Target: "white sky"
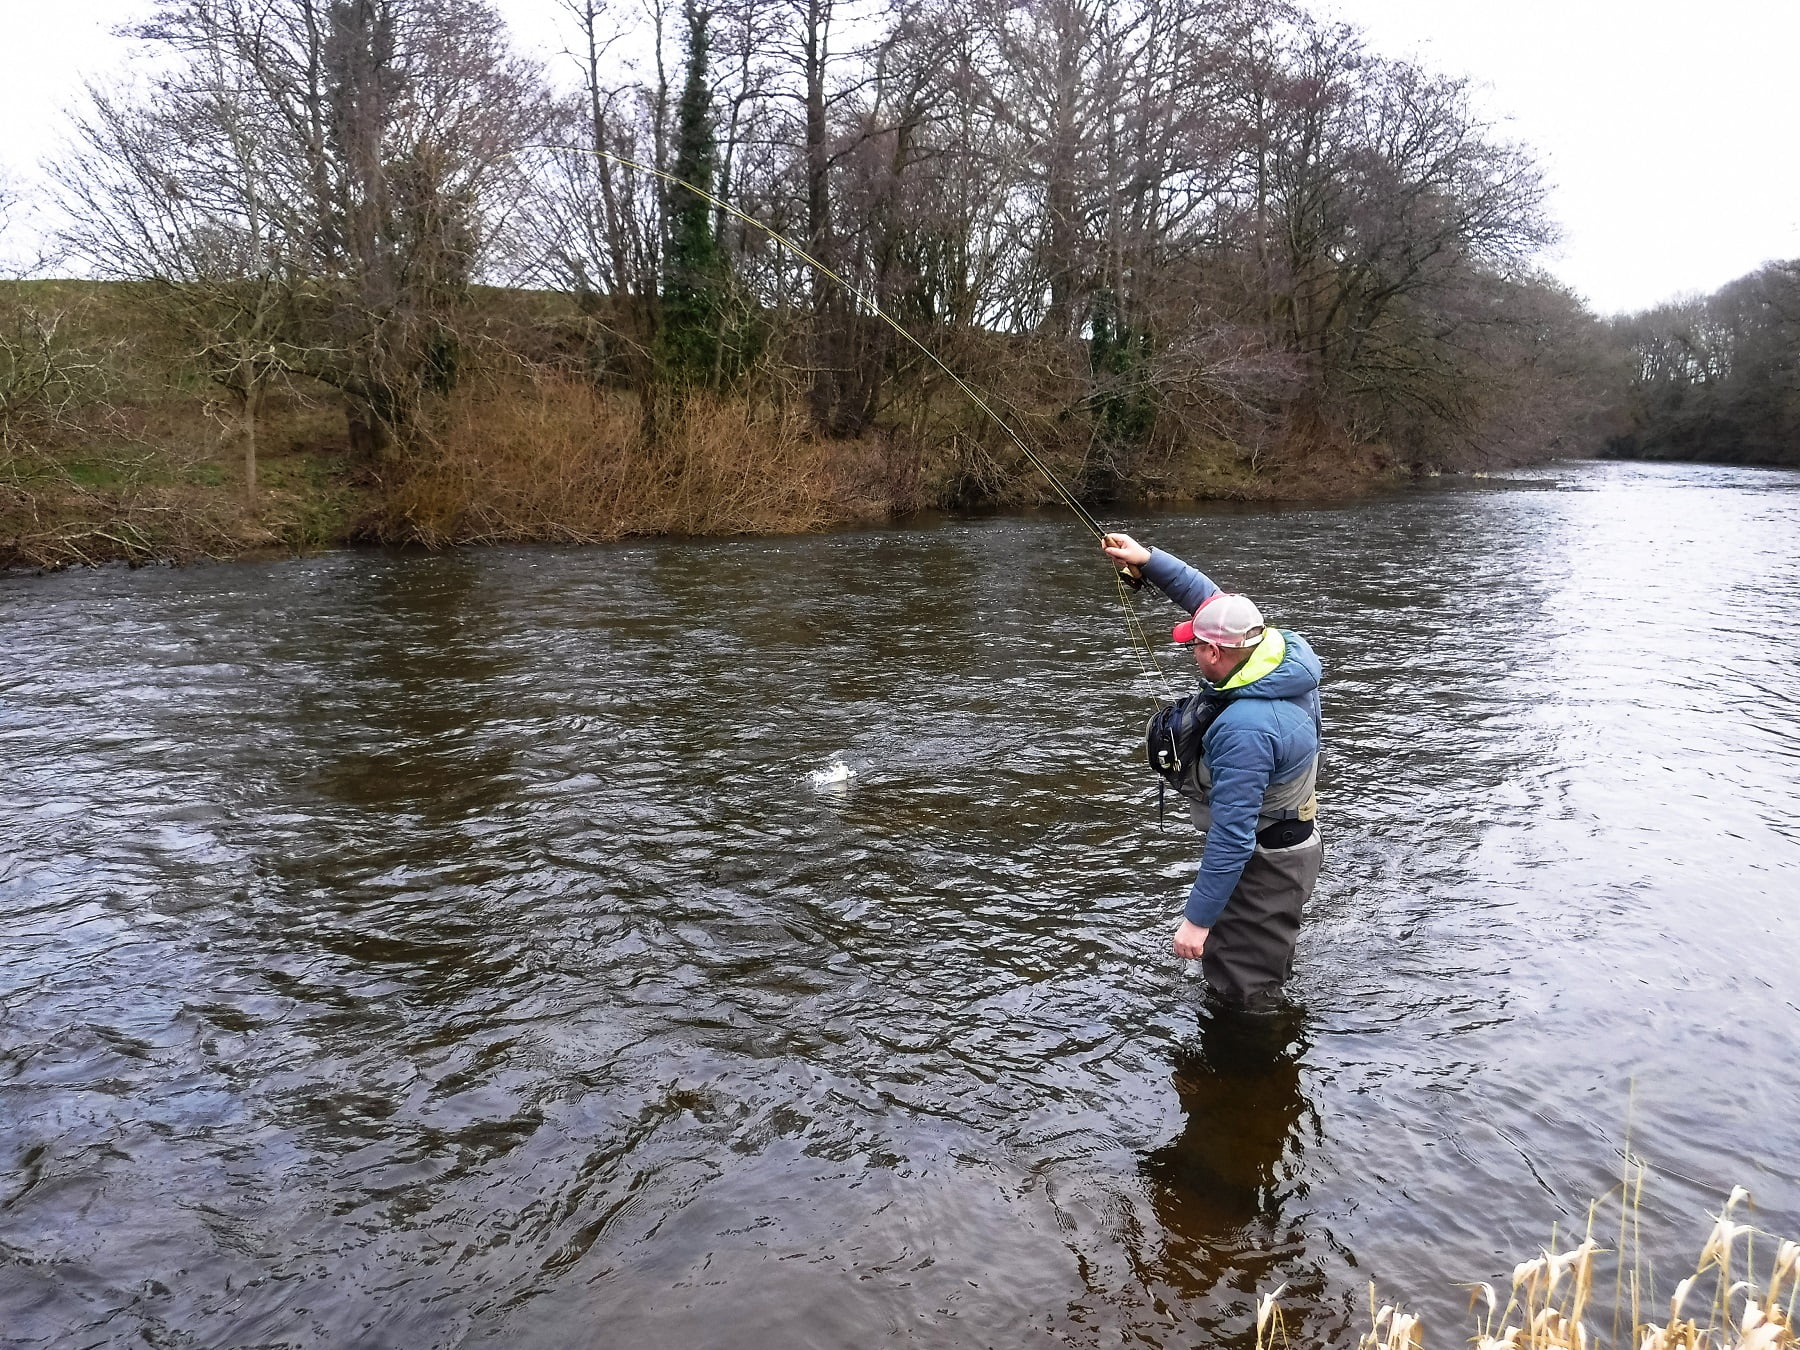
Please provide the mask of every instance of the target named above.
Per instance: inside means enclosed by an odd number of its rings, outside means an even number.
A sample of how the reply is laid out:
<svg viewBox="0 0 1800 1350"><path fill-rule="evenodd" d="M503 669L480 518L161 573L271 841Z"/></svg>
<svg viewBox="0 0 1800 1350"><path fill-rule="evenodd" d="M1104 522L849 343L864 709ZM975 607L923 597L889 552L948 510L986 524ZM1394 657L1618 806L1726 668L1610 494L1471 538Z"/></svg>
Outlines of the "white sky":
<svg viewBox="0 0 1800 1350"><path fill-rule="evenodd" d="M1363 27L1377 49L1480 82L1485 111L1538 150L1554 187L1550 208L1564 229L1564 241L1545 263L1601 312L1640 308L1681 293L1710 290L1770 259L1800 254L1800 0L1320 0L1315 8ZM110 29L146 11L149 0L0 0L0 167L27 181L61 135L62 114L85 78L121 68L127 48ZM550 57L556 48L555 0L497 0L524 45Z"/></svg>
<svg viewBox="0 0 1800 1350"><path fill-rule="evenodd" d="M1773 258L1800 256L1800 0L1331 0L1330 10L1365 30L1377 48L1448 74L1468 75L1485 85L1483 107L1538 152L1554 188L1550 206L1565 235L1548 267L1603 313L1642 308L1681 293L1709 291Z"/></svg>

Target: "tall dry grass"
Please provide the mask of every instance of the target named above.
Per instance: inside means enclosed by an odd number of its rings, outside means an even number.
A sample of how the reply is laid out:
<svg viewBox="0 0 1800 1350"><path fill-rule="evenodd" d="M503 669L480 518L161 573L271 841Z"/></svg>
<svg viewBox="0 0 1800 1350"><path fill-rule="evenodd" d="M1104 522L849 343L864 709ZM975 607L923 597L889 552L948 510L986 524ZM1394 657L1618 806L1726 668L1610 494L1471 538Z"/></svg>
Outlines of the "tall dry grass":
<svg viewBox="0 0 1800 1350"><path fill-rule="evenodd" d="M1580 1244L1560 1252L1549 1249L1514 1268L1504 1304L1492 1282L1476 1283L1470 1307L1480 1309L1471 1343L1478 1350L1796 1350L1800 1343L1794 1324L1800 1297L1800 1242L1769 1238L1735 1216L1750 1195L1736 1188L1717 1216L1693 1270L1675 1285L1665 1304L1642 1305L1652 1294L1637 1237L1637 1208L1643 1177L1641 1166L1626 1181L1617 1248L1605 1250L1590 1233ZM1370 1285L1370 1328L1359 1341L1359 1350L1422 1350L1424 1339L1420 1318L1393 1304L1379 1304ZM1292 1345L1282 1316L1279 1287L1258 1303L1256 1327L1257 1350ZM1610 1306L1594 1302L1600 1258L1613 1256ZM1758 1261L1755 1238L1765 1237L1764 1257ZM1603 1330L1588 1325L1595 1313L1606 1322Z"/></svg>
<svg viewBox="0 0 1800 1350"><path fill-rule="evenodd" d="M428 442L387 490L376 533L433 545L534 541L570 543L604 542L632 535L798 532L883 516L890 505L880 486L879 447L867 441L833 441L812 435L803 408L698 394L664 417L654 439L642 435L643 420L635 397L552 372L508 380L490 379L454 400Z"/></svg>

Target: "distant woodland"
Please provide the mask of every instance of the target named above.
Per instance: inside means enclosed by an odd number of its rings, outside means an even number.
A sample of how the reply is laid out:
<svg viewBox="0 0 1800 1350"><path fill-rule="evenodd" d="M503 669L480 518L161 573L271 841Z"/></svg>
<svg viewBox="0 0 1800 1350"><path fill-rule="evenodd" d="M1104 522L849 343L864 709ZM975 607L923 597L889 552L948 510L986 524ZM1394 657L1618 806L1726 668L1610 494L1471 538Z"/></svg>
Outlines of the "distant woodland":
<svg viewBox="0 0 1800 1350"><path fill-rule="evenodd" d="M1615 431L1606 441L1606 454L1623 458L1712 461L1800 466L1800 260L1769 264L1708 296L1669 304L1613 322L1610 337L1629 362Z"/></svg>
<svg viewBox="0 0 1800 1350"><path fill-rule="evenodd" d="M1707 299L1606 324L1535 266L1554 234L1534 157L1480 117L1466 83L1370 53L1356 31L1270 0L653 0L647 8L563 0L569 60L550 71L519 55L489 0L165 0L139 28L138 77L87 91L44 195L0 187L0 229L33 214L54 243L0 286L0 555L27 564L194 555L372 540L444 543L813 528L914 509L1028 506L1047 493L1004 432L950 382L954 370L1092 504L1331 495L1409 475L1586 453L1794 460L1800 272L1774 266Z"/></svg>

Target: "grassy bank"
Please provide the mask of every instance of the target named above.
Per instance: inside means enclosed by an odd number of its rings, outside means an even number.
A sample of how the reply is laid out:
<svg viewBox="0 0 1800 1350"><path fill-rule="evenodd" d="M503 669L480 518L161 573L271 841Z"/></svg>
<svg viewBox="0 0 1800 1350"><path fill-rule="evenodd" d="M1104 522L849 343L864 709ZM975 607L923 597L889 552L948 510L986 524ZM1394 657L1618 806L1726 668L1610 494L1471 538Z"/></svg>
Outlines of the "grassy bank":
<svg viewBox="0 0 1800 1350"><path fill-rule="evenodd" d="M455 388L432 404L403 446L377 456L353 450L337 391L294 378L274 383L260 396L250 440L243 405L210 380L178 334L158 331L129 289L104 282L0 282L0 565L36 567L230 557L271 551L295 553L353 543L604 542L632 535L795 532L873 521L921 508L986 508L1044 502L1046 487L956 390L896 403L862 436L835 439L815 432L801 391L770 379L757 394L696 394L649 410L633 390L585 375L567 353L580 344L584 320L556 296L487 292L465 344L468 355ZM1214 436L1164 442L1135 456L1126 470L1094 451L1092 431L1059 407L1054 389L1009 402L1006 411L1062 476L1094 496L1167 505L1207 498L1256 499L1350 495L1387 474L1381 453L1293 435L1279 451L1251 451Z"/></svg>

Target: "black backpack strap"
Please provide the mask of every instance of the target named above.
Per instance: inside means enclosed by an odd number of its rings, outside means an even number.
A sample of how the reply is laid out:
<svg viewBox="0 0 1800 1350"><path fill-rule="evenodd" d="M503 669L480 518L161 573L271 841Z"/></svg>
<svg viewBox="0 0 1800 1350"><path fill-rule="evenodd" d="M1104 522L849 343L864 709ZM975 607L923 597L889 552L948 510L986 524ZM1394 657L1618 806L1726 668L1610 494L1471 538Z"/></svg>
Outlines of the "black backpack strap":
<svg viewBox="0 0 1800 1350"><path fill-rule="evenodd" d="M1181 781L1190 763L1202 757L1204 736L1233 699L1228 695L1214 690L1191 695L1161 709L1151 720L1146 730L1147 761L1158 777L1158 830L1164 829L1166 822L1166 789L1172 785L1181 790Z"/></svg>

